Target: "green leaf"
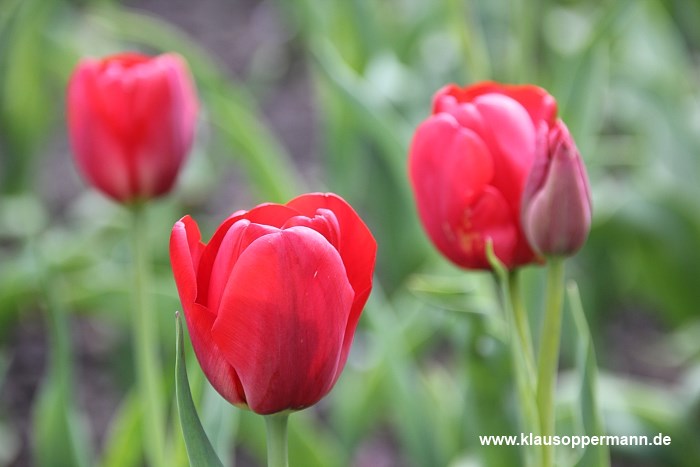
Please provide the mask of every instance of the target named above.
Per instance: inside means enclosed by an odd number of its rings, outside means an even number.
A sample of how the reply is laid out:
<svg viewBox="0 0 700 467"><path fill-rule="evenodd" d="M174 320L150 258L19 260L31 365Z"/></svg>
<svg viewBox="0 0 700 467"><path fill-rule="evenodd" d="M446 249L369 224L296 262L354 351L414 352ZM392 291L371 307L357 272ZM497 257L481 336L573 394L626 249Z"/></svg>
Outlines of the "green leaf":
<svg viewBox="0 0 700 467"><path fill-rule="evenodd" d="M86 449L89 443L81 427L72 405L67 400L63 385L57 383L56 378L48 378L43 385L33 414L34 434L34 454L37 466L68 467L85 467L89 466Z"/></svg>
<svg viewBox="0 0 700 467"><path fill-rule="evenodd" d="M223 467L222 463L216 454L210 441L205 433L196 411L189 385L184 358L184 343L180 318L178 313L176 319L176 396L179 416L189 460L192 467Z"/></svg>
<svg viewBox="0 0 700 467"><path fill-rule="evenodd" d="M130 391L120 405L117 412L110 423L109 430L99 465L103 467L137 467L142 464L142 438L141 434L142 416L140 402L136 391Z"/></svg>
<svg viewBox="0 0 700 467"><path fill-rule="evenodd" d="M413 465L447 465L448 459L442 448L441 442L435 437L439 434L429 422L434 410L431 404L416 402L428 400L429 394L425 384L419 384L420 376L412 363L413 349L421 339L411 335L408 331L420 328L412 325L412 316L418 316L412 309L410 300L397 300L401 305L389 300L381 285L375 284L364 316L369 329L376 337L376 354L371 357L376 364L365 376L366 385L376 385L377 389L365 394L378 398L377 408L374 412L363 416L375 416L374 426L381 422L381 418L385 413L390 417L396 428L397 439L403 452L413 461ZM358 408L366 407L373 402L363 405L357 404Z"/></svg>
<svg viewBox="0 0 700 467"><path fill-rule="evenodd" d="M230 404L223 398L219 394L211 385L205 384L203 390L201 416L202 423L208 433L212 434L210 439L216 451L220 453L220 458L225 465L232 465L229 453L233 452L231 446L235 441L239 423L240 414L240 410L229 411Z"/></svg>
<svg viewBox="0 0 700 467"><path fill-rule="evenodd" d="M474 313L481 315L488 314L493 310L487 296L480 294L475 284L471 283L461 276L441 276L417 273L410 275L406 282L406 286L411 293L426 303L447 310Z"/></svg>
<svg viewBox="0 0 700 467"><path fill-rule="evenodd" d="M20 193L31 178L35 152L37 145L46 134L46 129L51 113L49 104L51 98L46 89L45 54L48 47L45 34L59 2L44 2L39 0L23 1L20 5L8 4L8 10L15 13L4 14L0 25L8 29L0 31L0 39L3 44L0 54L0 129L3 135L0 145L3 152L7 151L0 162L2 169L2 191Z"/></svg>
<svg viewBox="0 0 700 467"><path fill-rule="evenodd" d="M583 434L590 436L601 436L605 434L602 417L599 409L597 391L598 370L591 337L581 302L578 287L574 282L570 282L567 287L568 299L575 326L578 342L576 359L577 363L577 372L581 377L579 392L580 415ZM610 467L610 455L608 445L590 445L586 447L576 467Z"/></svg>
<svg viewBox="0 0 700 467"><path fill-rule="evenodd" d="M34 440L33 447L37 466L54 466L87 467L92 456L90 450L91 444L88 440L73 399L74 393L69 321L59 291L57 282L52 279L51 271L37 253L34 241L30 236L27 246L33 273L45 302L50 347L48 372L43 382L38 399L33 411Z"/></svg>
<svg viewBox="0 0 700 467"><path fill-rule="evenodd" d="M348 465L347 453L340 442L333 433L320 427L310 411L303 411L294 414L293 423L289 423L289 452L290 466L303 465L309 467L337 467Z"/></svg>

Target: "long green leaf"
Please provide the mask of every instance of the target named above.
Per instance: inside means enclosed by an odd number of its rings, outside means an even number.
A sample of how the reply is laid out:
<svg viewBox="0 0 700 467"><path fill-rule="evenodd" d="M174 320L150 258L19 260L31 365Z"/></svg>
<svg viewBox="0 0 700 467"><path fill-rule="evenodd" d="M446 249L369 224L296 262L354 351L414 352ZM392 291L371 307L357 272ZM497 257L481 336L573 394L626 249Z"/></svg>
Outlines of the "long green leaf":
<svg viewBox="0 0 700 467"><path fill-rule="evenodd" d="M142 415L141 408L136 392L131 390L124 398L110 423L107 437L99 464L100 467L138 467L142 462L142 441L141 430L142 424L141 419Z"/></svg>
<svg viewBox="0 0 700 467"><path fill-rule="evenodd" d="M84 467L88 465L87 454L84 450L88 443L76 414L71 404L66 404L66 397L62 386L56 382L54 378L48 378L43 385L34 409L33 420L35 428L34 437L34 453L36 466L75 467Z"/></svg>
<svg viewBox="0 0 700 467"><path fill-rule="evenodd" d="M175 376L176 386L176 397L180 422L185 440L189 460L192 467L223 467L222 463L215 453L214 449L203 428L196 411L189 385L184 358L184 344L181 321L178 314L176 318L176 372Z"/></svg>
<svg viewBox="0 0 700 467"><path fill-rule="evenodd" d="M207 432L211 433L211 441L216 451L220 453L220 458L225 465L233 465L234 460L228 454L232 451L231 447L235 440L238 428L240 415L240 410L229 411L230 404L223 398L218 393L211 385L206 384L203 389L201 417L202 423Z"/></svg>
<svg viewBox="0 0 700 467"><path fill-rule="evenodd" d="M30 237L27 243L27 248L33 258L34 274L44 297L50 341L50 353L48 374L42 385L38 400L34 410L34 433L35 439L33 445L37 466L57 466L88 467L91 456L90 445L73 399L73 360L71 348L69 321L63 298L59 293L59 287L46 260L40 256L34 239Z"/></svg>
<svg viewBox="0 0 700 467"><path fill-rule="evenodd" d="M46 2L34 0L22 2L18 7L11 4L7 5L8 11L13 10L15 15L3 13L1 27L7 27L0 35L3 46L0 50L0 130L2 134L0 141L0 152L5 153L0 160L0 174L2 181L0 188L3 192L18 193L25 189L31 179L36 147L43 137L51 114L48 103L51 99L47 94L45 83L46 79L44 53L46 49L45 31L52 18L57 2Z"/></svg>
<svg viewBox="0 0 700 467"><path fill-rule="evenodd" d="M598 406L597 387L598 370L591 337L576 284L572 281L567 287L568 299L576 330L578 342L577 355L577 371L581 377L579 397L581 422L585 435L592 436L601 436L605 434L602 417ZM576 467L610 467L610 455L608 445L588 445Z"/></svg>

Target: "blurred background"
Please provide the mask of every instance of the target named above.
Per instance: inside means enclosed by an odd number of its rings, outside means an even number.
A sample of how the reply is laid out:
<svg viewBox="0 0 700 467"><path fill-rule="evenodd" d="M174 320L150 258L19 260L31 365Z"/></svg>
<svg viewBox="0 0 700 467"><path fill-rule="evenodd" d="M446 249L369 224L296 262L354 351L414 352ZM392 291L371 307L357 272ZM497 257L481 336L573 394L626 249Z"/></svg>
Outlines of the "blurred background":
<svg viewBox="0 0 700 467"><path fill-rule="evenodd" d="M517 448L479 446L478 435L519 433L504 323L490 274L458 270L432 250L420 228L406 178L406 156L413 130L429 113L432 93L448 82L465 84L484 79L537 84L552 92L588 166L594 198L594 225L586 247L567 266L568 277L578 282L599 366L597 376L586 365L587 337L566 312L559 390L558 425L564 434L583 433L591 387L596 386L607 432L614 435L671 435L672 446L611 448L615 467L700 466L700 129L700 2L693 0L496 0L488 1L360 0L132 0L128 1L0 0L0 466L143 466L139 408L135 405L129 321L131 270L127 236L128 212L85 186L75 171L66 136L64 94L68 77L80 57L135 50L153 54L173 50L185 56L196 79L202 106L195 148L172 196L151 205L150 240L156 263L153 293L160 322L163 379L172 400L174 360L174 311L180 308L168 263L167 240L172 224L184 214L193 214L208 239L222 218L263 201L284 202L305 191L334 191L348 200L364 217L380 244L375 289L363 316L347 368L332 393L316 407L290 417L291 466L518 466ZM226 465L264 466L264 429L262 419L229 406L207 385L191 353L187 356L190 379L205 427ZM524 271L532 328L537 333L541 306L542 268ZM172 465L187 465L181 435L170 403ZM586 465L581 451L563 452L571 464Z"/></svg>

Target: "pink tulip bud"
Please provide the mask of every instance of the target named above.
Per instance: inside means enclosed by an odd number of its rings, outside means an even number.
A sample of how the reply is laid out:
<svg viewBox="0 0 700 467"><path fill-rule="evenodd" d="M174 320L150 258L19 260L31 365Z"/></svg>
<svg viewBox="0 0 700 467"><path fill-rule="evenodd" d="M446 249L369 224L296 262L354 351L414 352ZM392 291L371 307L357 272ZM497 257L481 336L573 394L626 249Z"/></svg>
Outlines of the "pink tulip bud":
<svg viewBox="0 0 700 467"><path fill-rule="evenodd" d="M522 201L521 220L524 233L534 250L546 256L570 256L580 249L586 240L591 224L591 197L587 174L578 150L564 123L560 119L550 130L541 125L538 132L537 157L527 181Z"/></svg>
<svg viewBox="0 0 700 467"><path fill-rule="evenodd" d="M168 54L152 57L134 53L125 53L98 59L82 59L70 79L67 95L67 107L70 139L77 167L87 182L106 195L119 202L126 203L158 197L170 191L192 144L198 104L195 89L185 62L178 55Z"/></svg>

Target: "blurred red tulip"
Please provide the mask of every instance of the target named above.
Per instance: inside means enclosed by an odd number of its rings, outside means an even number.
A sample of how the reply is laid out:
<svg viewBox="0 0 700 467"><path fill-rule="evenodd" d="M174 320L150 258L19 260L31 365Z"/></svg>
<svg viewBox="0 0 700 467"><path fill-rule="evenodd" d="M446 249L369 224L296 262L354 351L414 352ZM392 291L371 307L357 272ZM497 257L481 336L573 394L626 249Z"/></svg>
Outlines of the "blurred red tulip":
<svg viewBox="0 0 700 467"><path fill-rule="evenodd" d="M538 139L537 158L527 182L522 201L522 222L524 231L531 245L538 253L548 256L570 256L580 249L586 240L591 224L591 196L587 174L578 150L564 122L558 121L548 132L543 126Z"/></svg>
<svg viewBox="0 0 700 467"><path fill-rule="evenodd" d="M530 263L537 260L520 227L520 204L525 183L535 158L536 130L540 125L552 126L556 119L557 107L554 98L541 88L530 85L515 86L483 82L465 88L449 85L438 91L433 100L433 114L418 127L411 145L409 159L409 173L420 218L429 236L439 251L456 264L464 268L486 269L490 267L485 255L485 242L491 238L496 255L509 268Z"/></svg>
<svg viewBox="0 0 700 467"><path fill-rule="evenodd" d="M344 368L359 317L371 291L376 252L376 243L369 230L349 204L335 194L306 194L284 204L263 204L248 211L236 212L221 224L208 244L202 244L197 224L189 217L183 217L173 228L170 244L171 263L194 350L206 376L219 393L230 402L262 414L302 409L316 403L330 391Z"/></svg>
<svg viewBox="0 0 700 467"><path fill-rule="evenodd" d="M100 59L84 59L78 64L69 82L67 100L70 139L78 168L87 182L114 200L125 203L153 198L169 192L192 145L198 102L190 74L185 63L179 56L172 54L150 57L134 53L125 53Z"/></svg>

